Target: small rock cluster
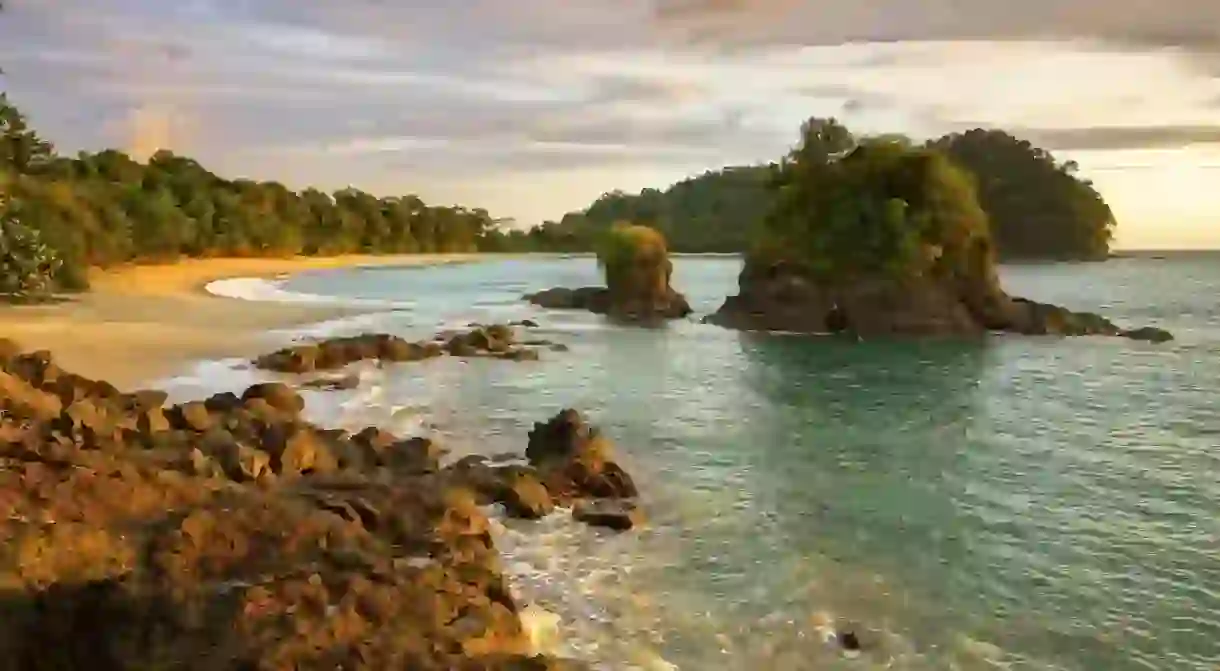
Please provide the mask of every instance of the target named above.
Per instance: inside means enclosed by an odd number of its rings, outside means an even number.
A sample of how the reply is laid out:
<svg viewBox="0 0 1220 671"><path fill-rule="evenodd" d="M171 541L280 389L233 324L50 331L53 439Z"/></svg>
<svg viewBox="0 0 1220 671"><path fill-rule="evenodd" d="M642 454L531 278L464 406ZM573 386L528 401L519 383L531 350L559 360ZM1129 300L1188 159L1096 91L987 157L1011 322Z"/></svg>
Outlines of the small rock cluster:
<svg viewBox="0 0 1220 671"><path fill-rule="evenodd" d="M445 356L466 357L483 357L517 361L537 360L539 356L535 349L517 342L516 335L511 325L496 324L487 326L475 326L468 331L450 334L426 342L412 342L395 335L381 333L332 338L318 342L291 346L257 358L253 363L260 369L284 373L300 374L341 369L356 362L374 360L389 363L414 362Z"/></svg>
<svg viewBox="0 0 1220 671"><path fill-rule="evenodd" d="M640 523L642 518L636 500L638 492L630 475L615 461L613 447L595 428L588 425L576 410L566 409L548 421L536 423L530 434L526 455L529 465L491 465L483 457L469 457L455 464L453 471L459 481L477 493L481 503L501 503L510 516L528 519L537 519L551 513L556 506L571 506L575 520L623 532Z"/></svg>
<svg viewBox="0 0 1220 671"><path fill-rule="evenodd" d="M613 460L609 443L571 410L535 427L525 454L530 466L467 460L442 468L442 449L426 438L401 438L373 427L356 433L319 428L302 419L303 399L286 384L267 383L189 403L168 406L162 391L123 393L106 383L63 372L46 352L22 353L12 342L0 339L0 622L0 657L20 669L96 668L281 669L559 670L585 668L578 663L534 655L500 568L483 504L501 503L510 515L533 520L561 505L574 505L576 518L622 530L637 522L634 483ZM398 346L374 339L379 354Z"/></svg>
<svg viewBox="0 0 1220 671"><path fill-rule="evenodd" d="M692 309L683 295L671 289L667 290L662 297L645 301L616 301L610 289L603 287L589 287L571 288L558 287L524 295L523 299L534 305L549 309L586 310L596 314L606 315L625 321L645 323L685 318L692 313Z"/></svg>

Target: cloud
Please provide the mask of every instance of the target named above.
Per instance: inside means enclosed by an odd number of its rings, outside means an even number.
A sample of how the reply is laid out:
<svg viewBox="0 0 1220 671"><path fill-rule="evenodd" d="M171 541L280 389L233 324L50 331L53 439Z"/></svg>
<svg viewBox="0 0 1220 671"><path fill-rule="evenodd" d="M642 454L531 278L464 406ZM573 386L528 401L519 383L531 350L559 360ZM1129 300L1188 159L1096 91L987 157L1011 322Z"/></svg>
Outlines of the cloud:
<svg viewBox="0 0 1220 671"><path fill-rule="evenodd" d="M742 39L771 43L830 44L849 41L1056 39L1093 39L1118 43L1182 47L1190 50L1213 51L1220 49L1220 4L1210 0L1164 0L1156 3L1139 0L983 0L964 2L957 0L860 0L850 3L821 0L658 0L655 16L660 23L693 26L712 38L724 40Z"/></svg>
<svg viewBox="0 0 1220 671"><path fill-rule="evenodd" d="M142 160L146 160L159 150L183 146L189 144L190 127L191 121L187 116L177 112L173 107L148 105L133 109L125 120L121 133L126 137L122 147L131 155Z"/></svg>
<svg viewBox="0 0 1220 671"><path fill-rule="evenodd" d="M1070 151L1184 144L1211 139L1220 85L1206 68L1220 71L1220 1L1097 0L856 0L520 0L299 2L286 0L13 0L0 19L0 60L9 75L3 82L37 125L65 150L121 145L141 155L163 145L196 157L218 172L281 179L294 186L355 184L366 188L498 199L481 205L528 222L578 206L607 189L670 181L720 165L771 159L790 146L800 122L810 115L836 115L861 132L900 131L923 137L976 124L1022 130L1034 141Z"/></svg>
<svg viewBox="0 0 1220 671"><path fill-rule="evenodd" d="M1194 126L1151 126L1125 127L1121 126L1070 128L1013 128L1006 129L1015 136L1027 139L1035 144L1059 150L1093 151L1100 150L1116 150L1136 148L1179 148L1194 145L1220 144L1220 125L1198 125Z"/></svg>

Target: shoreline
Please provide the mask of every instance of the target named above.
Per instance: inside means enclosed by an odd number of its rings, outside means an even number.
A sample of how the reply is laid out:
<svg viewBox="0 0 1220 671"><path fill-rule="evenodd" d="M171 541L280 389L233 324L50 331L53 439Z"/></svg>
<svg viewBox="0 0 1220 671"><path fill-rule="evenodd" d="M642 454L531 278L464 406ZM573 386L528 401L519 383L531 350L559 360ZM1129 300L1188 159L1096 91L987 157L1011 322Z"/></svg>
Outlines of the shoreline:
<svg viewBox="0 0 1220 671"><path fill-rule="evenodd" d="M330 257L186 259L172 264L131 266L97 271L91 277L92 289L55 305L0 306L0 337L8 337L27 350L49 350L64 368L93 379L103 379L123 388L136 388L172 376L193 361L254 356L273 343L268 332L368 313L368 308L250 300L211 294L206 287L217 280L244 278L268 278L311 271L365 267L428 266L477 261L492 257L485 254L417 254L413 255L355 255Z"/></svg>

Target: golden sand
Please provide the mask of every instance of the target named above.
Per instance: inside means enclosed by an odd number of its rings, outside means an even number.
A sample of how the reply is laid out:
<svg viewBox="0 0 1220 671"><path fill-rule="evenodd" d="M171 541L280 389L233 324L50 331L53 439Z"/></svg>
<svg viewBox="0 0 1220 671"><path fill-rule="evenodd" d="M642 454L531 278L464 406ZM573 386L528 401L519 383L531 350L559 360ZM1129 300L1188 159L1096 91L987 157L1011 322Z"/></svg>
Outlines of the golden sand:
<svg viewBox="0 0 1220 671"><path fill-rule="evenodd" d="M0 336L14 339L25 349L49 349L64 368L87 377L106 380L122 388L133 387L180 372L190 360L254 355L270 345L267 331L352 315L356 310L322 306L246 301L212 296L203 287L213 280L240 277L269 277L319 269L365 266L431 265L474 260L478 255L408 255L400 256L377 256L303 257L279 259L191 259L172 264L136 266L98 272L91 276L92 291L56 305L0 307Z"/></svg>

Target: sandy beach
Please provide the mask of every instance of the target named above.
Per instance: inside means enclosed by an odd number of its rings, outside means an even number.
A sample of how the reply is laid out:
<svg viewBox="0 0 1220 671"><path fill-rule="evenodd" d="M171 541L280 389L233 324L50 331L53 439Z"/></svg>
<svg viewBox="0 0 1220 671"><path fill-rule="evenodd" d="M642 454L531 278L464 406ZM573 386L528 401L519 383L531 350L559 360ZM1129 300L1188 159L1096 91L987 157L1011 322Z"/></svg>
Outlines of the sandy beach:
<svg viewBox="0 0 1220 671"><path fill-rule="evenodd" d="M16 340L23 348L50 350L62 367L90 378L104 379L121 387L135 387L178 372L191 360L256 355L267 342L267 331L352 315L358 310L321 306L247 301L217 297L203 289L210 281L238 277L270 277L312 270L365 266L429 265L468 261L478 257L473 255L435 255L304 257L277 259L191 259L172 264L136 266L95 272L91 279L93 290L56 305L0 307L0 336Z"/></svg>

